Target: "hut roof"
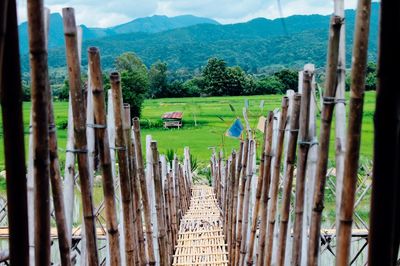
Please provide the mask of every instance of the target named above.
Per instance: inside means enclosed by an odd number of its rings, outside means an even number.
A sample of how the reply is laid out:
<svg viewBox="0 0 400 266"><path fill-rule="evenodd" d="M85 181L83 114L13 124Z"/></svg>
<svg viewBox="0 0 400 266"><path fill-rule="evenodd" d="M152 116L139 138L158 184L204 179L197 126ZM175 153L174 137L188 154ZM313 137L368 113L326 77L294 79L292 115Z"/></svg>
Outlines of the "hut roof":
<svg viewBox="0 0 400 266"><path fill-rule="evenodd" d="M183 115L183 112L167 112L162 115L162 119L182 119Z"/></svg>

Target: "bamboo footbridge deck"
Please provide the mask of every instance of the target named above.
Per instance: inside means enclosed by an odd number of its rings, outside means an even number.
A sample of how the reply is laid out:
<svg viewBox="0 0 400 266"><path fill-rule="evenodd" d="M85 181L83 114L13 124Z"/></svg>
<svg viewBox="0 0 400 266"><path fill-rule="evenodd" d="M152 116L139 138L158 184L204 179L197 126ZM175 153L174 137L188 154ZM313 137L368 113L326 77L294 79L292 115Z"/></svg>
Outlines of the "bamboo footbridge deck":
<svg viewBox="0 0 400 266"><path fill-rule="evenodd" d="M219 209L216 198L212 187L202 185L192 186L192 195L190 203L190 207L186 214L182 217L175 254L173 260L173 265L179 266L186 265L228 265L228 254L226 250L226 245L223 232L223 226L220 207Z"/></svg>

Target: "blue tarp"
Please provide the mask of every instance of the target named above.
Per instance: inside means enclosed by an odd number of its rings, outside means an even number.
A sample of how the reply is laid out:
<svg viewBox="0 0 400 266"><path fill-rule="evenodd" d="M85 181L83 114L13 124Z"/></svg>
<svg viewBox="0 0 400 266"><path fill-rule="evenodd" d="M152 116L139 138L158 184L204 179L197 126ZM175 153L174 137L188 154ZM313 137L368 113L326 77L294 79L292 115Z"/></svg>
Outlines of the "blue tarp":
<svg viewBox="0 0 400 266"><path fill-rule="evenodd" d="M236 119L230 128L227 130L226 135L227 136L231 137L238 138L240 137L244 128L241 122L240 123L240 119Z"/></svg>

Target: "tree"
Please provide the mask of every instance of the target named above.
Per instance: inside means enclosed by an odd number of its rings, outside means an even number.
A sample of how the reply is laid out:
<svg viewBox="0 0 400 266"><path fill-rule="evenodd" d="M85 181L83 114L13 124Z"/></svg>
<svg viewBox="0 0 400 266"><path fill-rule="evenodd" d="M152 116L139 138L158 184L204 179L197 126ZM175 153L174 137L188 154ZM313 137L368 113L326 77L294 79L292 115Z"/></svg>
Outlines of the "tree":
<svg viewBox="0 0 400 266"><path fill-rule="evenodd" d="M226 82L226 64L224 60L216 58L210 58L202 74L204 79L204 92L206 95L221 96L226 94L224 89Z"/></svg>
<svg viewBox="0 0 400 266"><path fill-rule="evenodd" d="M376 63L373 62L369 62L367 66L366 73L366 80L365 89L368 90L376 90L377 80L377 68Z"/></svg>
<svg viewBox="0 0 400 266"><path fill-rule="evenodd" d="M252 91L254 90L254 82L253 78L245 73L239 66L234 66L236 67L228 67L226 70L226 78L225 91L225 95L230 95L235 96L247 94Z"/></svg>
<svg viewBox="0 0 400 266"><path fill-rule="evenodd" d="M298 90L298 72L294 70L285 68L285 69L279 71L273 74L275 76L280 79L284 87L282 91L282 93L286 93L287 90L293 90L297 92Z"/></svg>
<svg viewBox="0 0 400 266"><path fill-rule="evenodd" d="M148 91L149 87L149 79L147 69L141 60L133 53L125 53L116 58L116 69L120 72L123 98L124 102L130 104L132 117L140 117L143 102Z"/></svg>
<svg viewBox="0 0 400 266"><path fill-rule="evenodd" d="M253 94L261 95L266 94L277 94L284 93L285 87L285 86L280 79L276 76L272 75L273 76L268 76L261 79L256 82L255 89Z"/></svg>
<svg viewBox="0 0 400 266"><path fill-rule="evenodd" d="M150 84L149 91L149 97L152 98L159 98L167 88L168 84L167 75L167 64L164 62L158 61L152 65L149 71L149 80Z"/></svg>

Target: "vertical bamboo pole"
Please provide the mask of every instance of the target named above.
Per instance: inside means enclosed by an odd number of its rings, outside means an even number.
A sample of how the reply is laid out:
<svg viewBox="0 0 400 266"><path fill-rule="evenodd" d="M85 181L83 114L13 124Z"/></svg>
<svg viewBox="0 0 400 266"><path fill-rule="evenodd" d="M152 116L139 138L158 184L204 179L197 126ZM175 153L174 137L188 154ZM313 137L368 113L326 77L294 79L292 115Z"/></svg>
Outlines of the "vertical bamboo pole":
<svg viewBox="0 0 400 266"><path fill-rule="evenodd" d="M144 168L142 149L141 140L140 127L140 123L138 118L133 118L133 125L135 141L135 147L137 159L137 163L138 175L141 188L141 192L143 208L144 212L144 217L146 232L146 237L148 261L148 265L155 265L155 260L154 255L152 231L151 222L151 211L149 203L147 188L145 177Z"/></svg>
<svg viewBox="0 0 400 266"><path fill-rule="evenodd" d="M122 115L123 111L123 107L121 83L119 73L114 72L110 75L110 79L113 99L114 109L115 127L116 133L115 148L117 151L118 158L119 174L123 215L124 234L125 252L126 263L129 265L133 265L134 261L134 253L135 249L134 245L133 226L133 218L132 203L131 188L129 172L129 166L127 150L127 143L124 132L123 119Z"/></svg>
<svg viewBox="0 0 400 266"><path fill-rule="evenodd" d="M174 156L173 169L173 174L175 193L175 200L178 219L179 222L182 216L181 203L181 202L180 198L182 193L179 186L179 178L178 159L176 155Z"/></svg>
<svg viewBox="0 0 400 266"><path fill-rule="evenodd" d="M162 198L163 192L162 183L160 174L159 161L159 156L157 146L157 142L153 141L151 143L151 148L153 159L153 173L155 193L155 204L157 213L158 233L158 238L160 257L160 265L168 265L169 259L168 260L167 244L166 231L164 221L165 220L163 210L164 210L163 197Z"/></svg>
<svg viewBox="0 0 400 266"><path fill-rule="evenodd" d="M133 225L133 237L134 245L139 247L134 251L135 265L140 265L139 258L140 260L140 250L144 251L144 247L139 245L139 232L140 228L137 228L137 216L136 212L137 208L137 199L134 191L135 181L135 177L137 173L135 165L133 159L135 157L133 154L133 149L131 137L131 121L130 108L130 104L123 103L123 128L126 142L128 158L129 177L130 183L130 193L132 198L131 202Z"/></svg>
<svg viewBox="0 0 400 266"><path fill-rule="evenodd" d="M221 193L222 187L222 154L221 150L218 154L217 173L217 197L219 205L222 209L222 198L221 200L222 191Z"/></svg>
<svg viewBox="0 0 400 266"><path fill-rule="evenodd" d="M338 229L339 221L339 213L344 171L345 156L346 148L346 116L345 93L346 65L346 49L345 45L346 41L345 21L344 19L340 34L338 66L336 97L335 112L335 141L336 179L336 230ZM344 4L344 0L334 0L334 13L339 16L345 19Z"/></svg>
<svg viewBox="0 0 400 266"><path fill-rule="evenodd" d="M99 50L95 47L90 47L88 51L89 65L89 69L92 82L92 87L93 99L94 119L96 124L93 125L98 142L99 152L101 163L103 187L106 219L107 227L109 252L111 265L120 265L121 261L120 255L118 223L117 218L114 183L112 174L110 154L107 130L105 106L105 98L102 80L102 76Z"/></svg>
<svg viewBox="0 0 400 266"><path fill-rule="evenodd" d="M65 162L64 177L64 201L66 217L66 221L67 225L69 238L68 239L70 246L72 243L72 235L73 213L75 197L74 193L75 181L75 154L73 153L74 145L74 130L73 121L72 106L71 97L69 94L68 111L68 117L67 138Z"/></svg>
<svg viewBox="0 0 400 266"><path fill-rule="evenodd" d="M278 197L281 162L284 141L285 129L287 122L287 114L289 102L289 97L283 97L282 101L278 132L277 140L275 161L273 166L274 170L271 182L271 202L267 217L268 217L268 231L266 239L267 240L266 245L265 257L265 261L264 265L268 266L271 265L273 244L274 240L274 236L273 236L275 225L276 213Z"/></svg>
<svg viewBox="0 0 400 266"><path fill-rule="evenodd" d="M255 144L254 140L251 139L249 143L249 153L247 161L247 163L244 167L245 170L247 167L247 172L243 173L247 175L246 186L246 192L244 200L243 218L242 233L242 240L240 249L240 256L239 265L244 265L245 263L246 252L247 244L247 236L248 230L249 214L251 186L251 183L253 175L253 161L255 150Z"/></svg>
<svg viewBox="0 0 400 266"><path fill-rule="evenodd" d="M4 43L2 60L0 64L7 67L0 67L0 95L2 114L4 141L5 163L7 187L8 213L10 261L10 265L29 265L29 247L27 203L27 191L25 157L22 105L22 94L20 64L18 41L18 29L16 9L16 1L11 0L4 2L7 16L2 17L0 20L6 19L5 26L1 27L0 39L4 37Z"/></svg>
<svg viewBox="0 0 400 266"><path fill-rule="evenodd" d="M349 265L352 220L355 200L355 194L358 176L359 160L359 154L361 138L361 132L363 111L363 107L365 84L365 76L367 64L368 48L369 28L371 4L371 0L359 0L357 10L357 16L355 28L355 37L353 51L351 90L349 121L349 125L347 133L347 137L344 174L343 185L343 192L341 196L340 215L338 227L339 227L338 234L337 256L336 265Z"/></svg>
<svg viewBox="0 0 400 266"><path fill-rule="evenodd" d="M52 91L48 82L47 86L48 98L48 113L49 135L49 148L50 170L50 177L56 222L61 265L71 265L71 248L69 238L69 232L66 221L62 180L59 163L58 154L58 148L56 130L54 115ZM46 44L46 49L47 51L48 42L47 37L49 28L50 10L45 7L44 13Z"/></svg>
<svg viewBox="0 0 400 266"><path fill-rule="evenodd" d="M316 169L316 165L318 154L318 145L316 133L316 107L317 101L315 91L315 76L314 74L312 85L312 96L313 100L310 101L310 108L309 135L312 144L309 149L307 163L306 181L305 194L305 202L304 204L305 208L304 212L305 212L303 224L303 235L302 254L307 254L309 240L308 235L311 217L311 208L313 192L313 187ZM303 255L302 258L302 265L305 265L308 256Z"/></svg>
<svg viewBox="0 0 400 266"><path fill-rule="evenodd" d="M292 260L292 265L301 265L302 237L303 223L305 182L307 167L308 154L311 143L311 139L309 135L310 105L312 89L312 83L314 71L314 65L308 64L304 66L303 76L302 97L300 112L300 123L298 149L299 153L298 157L296 181L295 213L293 233Z"/></svg>
<svg viewBox="0 0 400 266"><path fill-rule="evenodd" d="M317 166L317 170L315 178L315 188L312 207L313 210L310 228L310 237L308 253L308 265L317 265L319 253L319 242L321 222L321 217L324 206L323 206L326 175L329 150L330 135L336 88L337 76L338 54L341 25L343 20L340 16L333 16L331 21L330 30L327 67L324 99L324 103L321 116L321 123L319 143L319 148Z"/></svg>
<svg viewBox="0 0 400 266"><path fill-rule="evenodd" d="M173 174L171 169L167 177L168 182L169 204L171 212L171 220L172 240L172 244L174 248L177 243L178 225L177 217L177 213L174 193Z"/></svg>
<svg viewBox="0 0 400 266"><path fill-rule="evenodd" d="M231 262L232 262L231 265L236 265L236 256L235 258L236 250L237 231L238 205L238 195L239 189L240 175L242 167L242 159L244 146L244 142L242 140L240 143L238 156L236 158L235 164L235 168L233 172L234 187L233 194L233 202L232 223L232 244L230 248L230 253L229 257Z"/></svg>
<svg viewBox="0 0 400 266"><path fill-rule="evenodd" d="M76 36L77 31L76 27L74 11L72 8L64 8L63 11L65 40L66 44L66 51L71 94L72 110L74 121L74 135L76 152L77 156L82 195L82 201L86 241L86 249L88 252L88 257L89 265L98 265L98 260L95 221L93 206L93 199L88 166L87 141L86 136L86 117L85 113L81 111L83 108L83 95L81 87L79 57Z"/></svg>
<svg viewBox="0 0 400 266"><path fill-rule="evenodd" d="M267 125L265 147L265 159L263 173L263 183L261 195L262 201L260 216L261 222L259 232L259 239L257 251L258 256L256 261L256 265L264 265L265 247L266 236L267 222L267 214L269 198L269 190L271 182L271 172L272 150L272 144L273 124L274 112L270 111L267 118Z"/></svg>
<svg viewBox="0 0 400 266"><path fill-rule="evenodd" d="M230 257L230 250L234 242L232 236L233 213L234 212L233 208L234 194L234 183L235 185L234 175L236 164L236 155L235 151L233 151L230 159L229 172L229 201L228 208L226 212L228 213L227 232L228 255L228 260Z"/></svg>
<svg viewBox="0 0 400 266"><path fill-rule="evenodd" d="M253 262L253 256L255 243L255 239L258 225L259 218L259 214L258 216L260 206L263 180L264 180L264 166L266 157L265 152L265 148L266 138L268 137L266 133L267 131L267 124L269 123L264 123L264 136L262 144L262 148L261 151L262 151L259 170L259 174L256 191L255 196L255 202L253 212L252 222L250 231L249 244L248 257L247 264L252 266Z"/></svg>
<svg viewBox="0 0 400 266"><path fill-rule="evenodd" d="M277 252L277 259L276 266L283 266L285 262L286 244L287 235L288 231L288 224L290 212L290 200L292 188L294 167L295 167L297 142L299 126L299 118L301 99L301 94L295 94L293 99L293 103L291 112L290 117L290 132L288 140L287 156L286 161L286 168L283 186L282 197L280 220L279 230L279 234Z"/></svg>
<svg viewBox="0 0 400 266"><path fill-rule="evenodd" d="M142 204L141 200L140 183L138 179L137 159L136 155L134 139L132 132L133 127L129 129L130 131L130 137L131 139L129 148L128 148L130 156L131 166L131 184L132 188L131 189L133 197L133 205L132 205L135 215L134 219L134 223L136 224L138 248L139 260L139 265L146 265L146 251L145 247L143 227L141 206ZM130 116L130 108L129 111L129 118Z"/></svg>
<svg viewBox="0 0 400 266"><path fill-rule="evenodd" d="M235 253L235 265L239 265L240 254L240 250L242 238L242 224L243 216L244 200L246 183L247 177L246 173L248 156L249 152L249 144L250 140L247 139L244 144L243 151L243 157L238 159L241 160L240 171L240 173L238 168L238 172L239 176L238 177L241 183L240 184L240 189L239 196L240 196L238 209L237 226L236 246Z"/></svg>
<svg viewBox="0 0 400 266"><path fill-rule="evenodd" d="M400 208L399 155L399 140L400 92L396 84L398 84L398 70L395 66L400 60L400 51L396 42L393 42L393 34L400 34L400 26L398 22L399 17L400 1L393 1L381 0L379 44L378 80L375 117L374 124L375 131L374 152L374 164L372 189L369 243L368 265L374 266L381 265L395 265L398 257L399 241Z"/></svg>
<svg viewBox="0 0 400 266"><path fill-rule="evenodd" d="M33 138L34 194L34 205L36 210L34 214L35 226L35 265L50 265L50 259L50 191L49 142L48 109L49 91L48 69L47 62L46 35L44 16L44 10L43 1L28 1L28 25L30 53L31 78L32 86L32 130Z"/></svg>
<svg viewBox="0 0 400 266"><path fill-rule="evenodd" d="M8 0L5 0L0 3L0 85L2 81L3 67L3 59L4 49L5 43L7 18L8 6Z"/></svg>
<svg viewBox="0 0 400 266"><path fill-rule="evenodd" d="M165 172L165 178L163 186L164 192L163 190L164 195L163 199L165 204L165 224L167 232L167 247L168 257L169 255L168 263L171 264L173 259L173 251L174 243L173 245L172 227L172 223L171 219L172 215L171 210L169 190L168 177L169 173ZM161 161L162 163L162 160L160 156Z"/></svg>

